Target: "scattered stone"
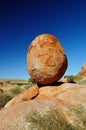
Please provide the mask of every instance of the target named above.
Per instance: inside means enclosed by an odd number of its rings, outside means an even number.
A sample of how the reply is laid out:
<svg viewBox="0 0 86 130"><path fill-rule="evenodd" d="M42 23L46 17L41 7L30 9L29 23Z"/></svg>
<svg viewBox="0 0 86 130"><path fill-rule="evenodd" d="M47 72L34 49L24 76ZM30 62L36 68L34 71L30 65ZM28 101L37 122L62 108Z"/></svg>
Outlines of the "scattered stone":
<svg viewBox="0 0 86 130"><path fill-rule="evenodd" d="M38 36L37 36L32 42L29 47L27 54L27 70L34 81L38 83L39 84L43 84L41 85L48 84L58 81L64 74L67 68L67 58L61 45L57 39L53 35L47 34L43 34Z"/></svg>

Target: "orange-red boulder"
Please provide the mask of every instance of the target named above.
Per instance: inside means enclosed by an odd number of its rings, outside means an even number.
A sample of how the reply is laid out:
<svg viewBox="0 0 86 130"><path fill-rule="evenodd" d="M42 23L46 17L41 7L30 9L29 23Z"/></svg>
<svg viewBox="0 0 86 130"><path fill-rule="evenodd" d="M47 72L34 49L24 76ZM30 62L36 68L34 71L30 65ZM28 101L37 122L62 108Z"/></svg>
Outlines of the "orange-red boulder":
<svg viewBox="0 0 86 130"><path fill-rule="evenodd" d="M80 71L77 75L85 79L86 79L86 64L85 62L82 66Z"/></svg>
<svg viewBox="0 0 86 130"><path fill-rule="evenodd" d="M32 42L30 45L28 49L27 56L27 69L29 73L33 80L39 84L49 84L57 81L62 77L65 72L67 68L67 58L61 45L57 39L53 35L47 34L44 34L37 36Z"/></svg>

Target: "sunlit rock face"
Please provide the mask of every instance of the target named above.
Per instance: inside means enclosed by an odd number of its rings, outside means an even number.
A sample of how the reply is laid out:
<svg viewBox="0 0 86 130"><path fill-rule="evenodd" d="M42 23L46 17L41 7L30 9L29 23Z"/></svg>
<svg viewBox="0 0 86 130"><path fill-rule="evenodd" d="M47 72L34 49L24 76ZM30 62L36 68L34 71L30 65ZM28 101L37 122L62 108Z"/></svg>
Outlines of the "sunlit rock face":
<svg viewBox="0 0 86 130"><path fill-rule="evenodd" d="M82 66L80 71L77 75L81 77L82 79L86 80L86 64L85 62Z"/></svg>
<svg viewBox="0 0 86 130"><path fill-rule="evenodd" d="M34 81L38 83L39 84L49 84L57 81L62 77L65 72L67 68L67 58L61 45L57 39L53 35L47 34L44 34L37 36L31 43L29 46L27 54L27 70L30 75Z"/></svg>
<svg viewBox="0 0 86 130"><path fill-rule="evenodd" d="M86 76L86 63L84 63L81 68L80 73L79 71L78 76L83 76L81 77Z"/></svg>

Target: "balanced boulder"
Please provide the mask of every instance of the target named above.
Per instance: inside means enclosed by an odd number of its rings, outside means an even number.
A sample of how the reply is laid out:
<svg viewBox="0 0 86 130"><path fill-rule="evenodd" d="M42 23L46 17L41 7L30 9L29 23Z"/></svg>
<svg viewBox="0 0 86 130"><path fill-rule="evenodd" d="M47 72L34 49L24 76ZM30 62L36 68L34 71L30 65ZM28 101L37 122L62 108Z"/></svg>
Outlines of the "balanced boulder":
<svg viewBox="0 0 86 130"><path fill-rule="evenodd" d="M27 56L27 69L29 73L33 80L39 84L48 84L53 83L57 81L62 77L65 72L67 68L67 58L61 45L57 39L53 35L47 34L43 34L38 36L32 41L32 42L29 47L28 49Z"/></svg>

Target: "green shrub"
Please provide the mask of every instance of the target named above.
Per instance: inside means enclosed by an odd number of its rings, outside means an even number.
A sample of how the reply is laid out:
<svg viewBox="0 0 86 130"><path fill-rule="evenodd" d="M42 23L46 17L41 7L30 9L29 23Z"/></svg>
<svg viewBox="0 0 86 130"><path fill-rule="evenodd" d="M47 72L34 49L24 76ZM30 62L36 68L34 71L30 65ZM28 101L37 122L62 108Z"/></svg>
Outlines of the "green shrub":
<svg viewBox="0 0 86 130"><path fill-rule="evenodd" d="M35 81L31 78L29 78L28 83L35 83Z"/></svg>
<svg viewBox="0 0 86 130"><path fill-rule="evenodd" d="M86 86L86 80L82 80L78 83L81 84L85 84Z"/></svg>
<svg viewBox="0 0 86 130"><path fill-rule="evenodd" d="M14 97L19 94L23 92L25 90L20 87L18 85L17 87L10 89L10 91L9 92L12 97Z"/></svg>
<svg viewBox="0 0 86 130"><path fill-rule="evenodd" d="M78 107L73 107L72 111L74 112L76 117L78 118L74 120L75 126L76 126L76 130L86 130L86 112L85 108L81 105L76 106Z"/></svg>
<svg viewBox="0 0 86 130"><path fill-rule="evenodd" d="M26 121L30 123L29 127L28 125L29 129L30 130L86 130L86 113L82 107L77 107L77 108L72 110L74 114L78 117L77 120L74 120L73 124L69 124L65 116L61 111L62 110L56 109L51 109L47 112L45 114L41 114L37 112L32 112L25 117ZM81 125L82 123L82 127Z"/></svg>
<svg viewBox="0 0 86 130"><path fill-rule="evenodd" d="M34 82L32 78L29 78L27 86L25 88L27 89L31 87L35 84L35 80Z"/></svg>
<svg viewBox="0 0 86 130"><path fill-rule="evenodd" d="M6 103L12 99L12 97L6 93L2 93L1 95L0 93L0 109L5 106Z"/></svg>
<svg viewBox="0 0 86 130"><path fill-rule="evenodd" d="M69 75L67 76L65 76L63 77L68 79L66 80L70 83L78 83L82 80L81 79L79 76Z"/></svg>
<svg viewBox="0 0 86 130"><path fill-rule="evenodd" d="M18 87L13 88L6 92L0 94L0 108L4 107L6 103L20 93L21 93L25 90L23 89L18 86Z"/></svg>
<svg viewBox="0 0 86 130"><path fill-rule="evenodd" d="M29 121L31 125L29 126L30 128L28 129L32 130L36 130L34 129L39 130L75 130L71 124L68 124L66 120L64 115L57 110L51 110L53 109L49 110L46 114L43 114L43 115L37 112L33 112L26 116L26 120L28 123Z"/></svg>

